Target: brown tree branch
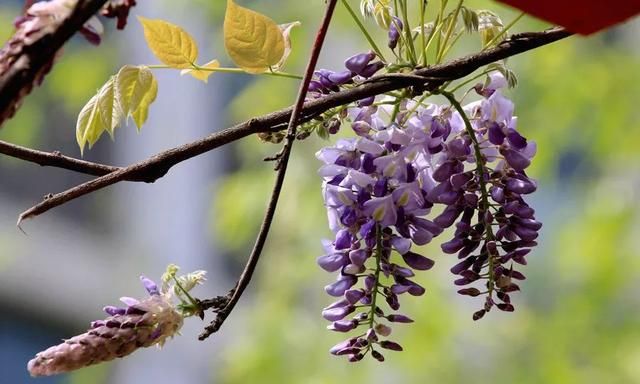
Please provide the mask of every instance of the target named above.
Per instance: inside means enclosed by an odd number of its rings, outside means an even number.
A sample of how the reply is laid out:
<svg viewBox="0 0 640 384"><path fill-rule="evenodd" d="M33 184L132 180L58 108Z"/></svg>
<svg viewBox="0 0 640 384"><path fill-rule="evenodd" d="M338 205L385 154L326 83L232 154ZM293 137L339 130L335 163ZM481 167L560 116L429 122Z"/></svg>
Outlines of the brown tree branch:
<svg viewBox="0 0 640 384"><path fill-rule="evenodd" d="M306 121L332 108L372 96L412 86L436 88L446 81L459 79L486 65L551 43L570 36L572 34L561 28L553 28L545 31L514 35L493 48L443 64L419 69L407 75L398 74L377 76L351 89L328 95L322 98L305 103L301 113L300 122ZM254 133L285 129L287 121L291 118L292 107L266 115L261 116L208 136L197 141L162 152L148 159L111 173L52 196L21 214L18 221L18 226L23 220L37 216L67 202L119 182L143 175L149 180L163 176L174 165Z"/></svg>
<svg viewBox="0 0 640 384"><path fill-rule="evenodd" d="M69 170L94 176L103 176L117 171L123 168L78 159L64 155L58 151L50 152L45 152L17 145L0 140L0 154L37 164L41 166L49 166ZM143 175L135 175L125 180L140 182L154 182L157 178L142 174Z"/></svg>
<svg viewBox="0 0 640 384"><path fill-rule="evenodd" d="M23 99L50 68L57 53L63 46L76 32L80 30L87 20L97 13L108 0L79 0L71 15L52 33L43 36L31 44L27 44L13 38L4 49L0 50L0 62L11 63L4 70L0 70L0 125L14 114Z"/></svg>

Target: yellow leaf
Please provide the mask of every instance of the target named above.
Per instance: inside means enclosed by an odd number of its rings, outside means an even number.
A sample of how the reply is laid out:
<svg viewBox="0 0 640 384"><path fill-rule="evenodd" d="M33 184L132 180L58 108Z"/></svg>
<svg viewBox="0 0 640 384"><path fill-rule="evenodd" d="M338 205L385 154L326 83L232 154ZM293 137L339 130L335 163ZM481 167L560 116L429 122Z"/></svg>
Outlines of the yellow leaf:
<svg viewBox="0 0 640 384"><path fill-rule="evenodd" d="M146 121L148 117L148 113L150 105L154 102L157 96L158 91L158 87L157 80L152 75L152 81L151 85L149 89L144 95L141 100L136 110L131 113L131 116L133 117L139 132Z"/></svg>
<svg viewBox="0 0 640 384"><path fill-rule="evenodd" d="M144 29L144 35L148 45L155 56L163 63L176 69L190 68L196 61L198 54L198 48L196 43L192 37L184 30L180 27L162 20L154 20L138 17Z"/></svg>
<svg viewBox="0 0 640 384"><path fill-rule="evenodd" d="M228 0L224 23L224 37L225 47L229 55L236 65L249 73L262 73L278 63L284 55L285 43L283 35L278 25L271 19L259 13L237 5L233 0Z"/></svg>
<svg viewBox="0 0 640 384"><path fill-rule="evenodd" d="M181 75L189 74L195 78L202 81L206 83L208 82L208 78L213 74L212 70L220 67L220 64L218 60L213 60L201 66L199 69L184 69L181 71Z"/></svg>

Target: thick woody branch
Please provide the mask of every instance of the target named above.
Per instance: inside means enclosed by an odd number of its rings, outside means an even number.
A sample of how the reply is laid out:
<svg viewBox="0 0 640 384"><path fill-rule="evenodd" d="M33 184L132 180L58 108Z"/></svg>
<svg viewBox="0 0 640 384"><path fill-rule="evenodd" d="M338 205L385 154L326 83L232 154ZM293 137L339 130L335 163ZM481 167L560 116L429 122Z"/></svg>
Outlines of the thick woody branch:
<svg viewBox="0 0 640 384"><path fill-rule="evenodd" d="M108 0L79 0L73 12L53 33L45 35L31 44L25 44L20 41L15 41L11 44L14 39L10 40L9 45L0 51L0 62L11 63L6 69L0 72L0 125L14 114L23 98L28 94L36 83L40 81L44 75L50 68L57 53L63 46L76 32L80 30L87 20L98 12Z"/></svg>
<svg viewBox="0 0 640 384"><path fill-rule="evenodd" d="M305 103L300 116L300 122L306 121L332 108L372 96L413 86L435 89L447 81L459 79L486 65L551 43L572 35L562 28L554 28L541 32L527 33L515 35L493 48L443 64L419 69L408 74L395 74L378 76L350 89L335 93L322 98ZM18 223L46 212L51 209L77 198L122 181L144 176L147 181L163 176L172 166L254 133L281 130L285 128L291 116L292 107L266 115L261 116L208 136L197 141L162 152L144 161L134 164L52 196L21 214Z"/></svg>

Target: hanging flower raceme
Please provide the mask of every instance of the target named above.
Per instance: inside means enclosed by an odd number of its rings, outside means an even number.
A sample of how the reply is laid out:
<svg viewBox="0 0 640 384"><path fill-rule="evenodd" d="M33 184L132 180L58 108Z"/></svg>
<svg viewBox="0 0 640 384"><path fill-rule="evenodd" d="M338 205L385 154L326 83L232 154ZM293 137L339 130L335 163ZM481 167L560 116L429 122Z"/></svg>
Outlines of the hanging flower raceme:
<svg viewBox="0 0 640 384"><path fill-rule="evenodd" d="M324 288L328 294L339 299L323 310L323 317L332 322L328 329L340 332L362 329L358 336L352 337L331 349L332 354L348 356L350 361L358 361L368 353L381 362L384 358L378 348L401 350L400 344L384 339L391 333L390 322L409 323L412 319L398 312L400 307L399 296L405 293L419 297L426 291L413 279L416 270L428 270L434 265L432 260L412 251L412 245L427 245L446 228L456 224L454 238L441 246L445 253L457 253L461 260L451 271L458 276L455 285L469 285L475 282L485 282L483 290L473 287L463 288L459 293L474 296L487 293L485 308L473 315L478 319L495 304L493 292L501 302L496 306L505 311L513 310L508 293L520 289L511 279L523 279L523 275L513 269L512 261L523 264L525 255L534 244L540 226L522 196L534 191L537 185L524 173L535 151L535 144L526 140L516 131L513 104L499 92L506 83L501 75L492 73L490 83L478 90L486 97L463 108L452 98L452 105L423 104L410 99L398 100L391 98L383 103L350 109L351 126L358 138L344 139L317 152L317 157L324 163L319 172L323 180L322 191L334 239L325 241L326 254L318 258L318 264L328 272L338 272L337 281ZM433 207L438 206L438 214L428 219ZM390 310L382 309L383 299ZM394 100L396 105L385 103Z"/></svg>
<svg viewBox="0 0 640 384"><path fill-rule="evenodd" d="M205 280L205 271L198 271L184 276L176 277L177 267L171 265L163 278L164 283L161 290L153 281L142 276L141 281L150 296L141 300L128 297L120 298L125 307L105 306L104 311L110 316L103 320L93 321L88 332L73 337L36 355L28 364L28 370L32 376L44 376L53 375L126 356L140 348L156 345L160 347L170 338L177 334L182 326L184 318L196 314L197 307L187 292ZM176 305L172 302L176 296L181 303Z"/></svg>

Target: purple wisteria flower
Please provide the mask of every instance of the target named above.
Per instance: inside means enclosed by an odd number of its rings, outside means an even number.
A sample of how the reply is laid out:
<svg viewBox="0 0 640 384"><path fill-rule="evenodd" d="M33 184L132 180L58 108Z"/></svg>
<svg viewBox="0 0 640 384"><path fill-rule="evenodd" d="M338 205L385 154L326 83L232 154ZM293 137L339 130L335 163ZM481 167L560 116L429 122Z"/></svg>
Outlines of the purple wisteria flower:
<svg viewBox="0 0 640 384"><path fill-rule="evenodd" d="M491 74L492 81L480 92L485 98L461 108L456 102L451 105L419 104L412 99L396 100L396 105L365 106L349 109L349 115L356 138L339 140L335 145L321 149L316 156L325 164L318 170L323 180L322 191L331 229L336 238L324 242L325 252L316 262L328 272L337 272L337 281L326 286L325 291L338 300L322 310L323 317L331 322L329 329L340 333L360 329L357 335L333 347L330 353L348 356L350 361L360 361L367 353L381 361L385 359L378 349L403 350L395 341L383 340L392 332L389 323L409 323L412 319L398 312L400 307L399 296L406 293L415 296L424 295L425 289L414 281L415 271L429 270L435 264L432 260L412 250L412 245L427 245L446 228L456 224L454 238L441 245L444 253L457 253L461 261L450 270L459 277L454 284L464 286L483 281L483 290L471 286L458 291L468 296L487 295L484 308L473 315L480 319L494 304L504 311L513 311L509 293L520 289L512 280L525 277L513 268L513 262L525 264L524 257L534 245L541 224L534 219L532 209L523 201L523 196L536 190L536 183L524 173L535 153L535 143L528 141L517 132L512 102L504 97L499 90L505 83L499 75ZM390 310L382 309L383 300Z"/></svg>
<svg viewBox="0 0 640 384"><path fill-rule="evenodd" d="M142 300L126 297L120 299L125 305L124 307L106 306L103 310L110 316L105 319L92 322L88 331L68 339L37 354L27 365L28 370L32 376L47 376L67 372L91 365L126 356L140 348L156 345L160 347L170 338L177 334L182 326L184 317L193 315L192 303L185 303L185 294L196 285L204 281L204 271L198 271L184 276L176 277L177 267L171 265L163 278L164 285L160 290L156 283L141 275L141 281L150 296ZM173 297L178 297L182 304L175 305L173 302ZM170 278L174 280L175 285L169 283Z"/></svg>
<svg viewBox="0 0 640 384"><path fill-rule="evenodd" d="M368 52L355 55L349 58L345 62L345 70L339 71L333 71L325 69L321 69L314 72L314 77L310 84L307 99L313 99L321 97L330 93L339 91L341 86L370 78L384 67L384 63L378 60L375 60L376 56L374 52ZM361 106L371 105L374 101L374 97L370 97L357 102Z"/></svg>

